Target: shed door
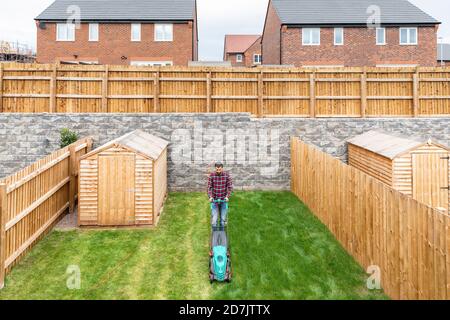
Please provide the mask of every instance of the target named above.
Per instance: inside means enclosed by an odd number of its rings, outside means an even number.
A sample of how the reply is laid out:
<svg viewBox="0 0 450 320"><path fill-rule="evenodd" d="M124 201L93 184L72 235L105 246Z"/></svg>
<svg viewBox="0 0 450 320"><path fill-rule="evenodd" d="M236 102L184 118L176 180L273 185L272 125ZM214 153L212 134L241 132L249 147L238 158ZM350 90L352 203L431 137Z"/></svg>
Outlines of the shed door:
<svg viewBox="0 0 450 320"><path fill-rule="evenodd" d="M449 200L449 192L448 188L449 184L449 177L448 170L449 162L448 158L449 154L429 154L412 154L413 164L413 197L417 200L433 207L448 210Z"/></svg>
<svg viewBox="0 0 450 320"><path fill-rule="evenodd" d="M118 154L116 155L100 155L98 161L98 221L99 225L108 226L114 226L131 225L135 224L135 195L134 191L135 185L135 154Z"/></svg>

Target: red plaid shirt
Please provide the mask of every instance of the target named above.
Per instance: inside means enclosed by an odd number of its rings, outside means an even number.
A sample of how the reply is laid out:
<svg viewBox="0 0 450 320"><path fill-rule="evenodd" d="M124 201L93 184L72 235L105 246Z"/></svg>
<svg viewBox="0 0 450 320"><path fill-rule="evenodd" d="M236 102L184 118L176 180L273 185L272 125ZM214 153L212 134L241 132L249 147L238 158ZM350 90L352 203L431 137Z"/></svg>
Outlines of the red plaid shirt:
<svg viewBox="0 0 450 320"><path fill-rule="evenodd" d="M233 190L233 186L232 179L229 173L224 171L220 176L215 172L211 173L209 177L208 184L208 194L209 198L212 198L218 200L223 200L226 198L230 198L231 194Z"/></svg>

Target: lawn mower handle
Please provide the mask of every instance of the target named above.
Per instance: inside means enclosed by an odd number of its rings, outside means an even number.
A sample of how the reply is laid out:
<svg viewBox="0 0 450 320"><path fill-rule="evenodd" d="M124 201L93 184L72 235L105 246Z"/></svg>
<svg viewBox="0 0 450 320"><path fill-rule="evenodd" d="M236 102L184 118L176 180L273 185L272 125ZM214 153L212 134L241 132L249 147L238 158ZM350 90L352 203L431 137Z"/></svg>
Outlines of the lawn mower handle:
<svg viewBox="0 0 450 320"><path fill-rule="evenodd" d="M213 200L211 203L211 209L213 209L214 204L216 204L225 203L228 210L228 204L229 202L225 200L217 199L218 200Z"/></svg>
<svg viewBox="0 0 450 320"><path fill-rule="evenodd" d="M225 203L229 201L218 199L217 200L213 200L212 203Z"/></svg>

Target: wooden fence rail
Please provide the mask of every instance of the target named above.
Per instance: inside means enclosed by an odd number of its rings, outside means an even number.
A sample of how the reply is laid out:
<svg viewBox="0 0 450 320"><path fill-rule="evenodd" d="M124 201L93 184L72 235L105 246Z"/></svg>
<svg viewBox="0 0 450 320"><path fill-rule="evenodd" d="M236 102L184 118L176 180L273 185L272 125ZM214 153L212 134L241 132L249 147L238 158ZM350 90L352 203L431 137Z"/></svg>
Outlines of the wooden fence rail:
<svg viewBox="0 0 450 320"><path fill-rule="evenodd" d="M77 193L78 159L92 148L92 138L86 138L57 151L9 177L0 180L0 288L3 288L5 275L19 260L25 254L33 247L35 243L51 229L58 219L66 210L73 211Z"/></svg>
<svg viewBox="0 0 450 320"><path fill-rule="evenodd" d="M386 185L303 142L296 138L292 138L292 190L318 217L329 229L352 256L365 268L376 265L380 268L382 285L386 293L394 299L450 299L450 216L426 206L392 189Z"/></svg>
<svg viewBox="0 0 450 320"><path fill-rule="evenodd" d="M261 117L441 117L450 115L450 68L342 68L338 69L214 68L190 68L168 67L160 68L125 66L96 66L0 64L0 112L75 113L101 112L122 113L163 113L184 112L195 113L218 112L248 112Z"/></svg>

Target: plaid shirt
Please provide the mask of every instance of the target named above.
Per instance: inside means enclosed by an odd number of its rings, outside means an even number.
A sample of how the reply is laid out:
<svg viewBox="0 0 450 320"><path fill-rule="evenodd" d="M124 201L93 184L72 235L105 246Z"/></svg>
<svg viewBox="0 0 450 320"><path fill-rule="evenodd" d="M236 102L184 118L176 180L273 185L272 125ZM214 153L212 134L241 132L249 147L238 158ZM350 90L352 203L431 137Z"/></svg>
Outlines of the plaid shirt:
<svg viewBox="0 0 450 320"><path fill-rule="evenodd" d="M212 198L216 200L223 200L226 198L230 198L231 194L233 190L233 186L232 179L229 173L224 171L221 175L217 175L215 171L209 176L208 185L208 194L209 198Z"/></svg>

